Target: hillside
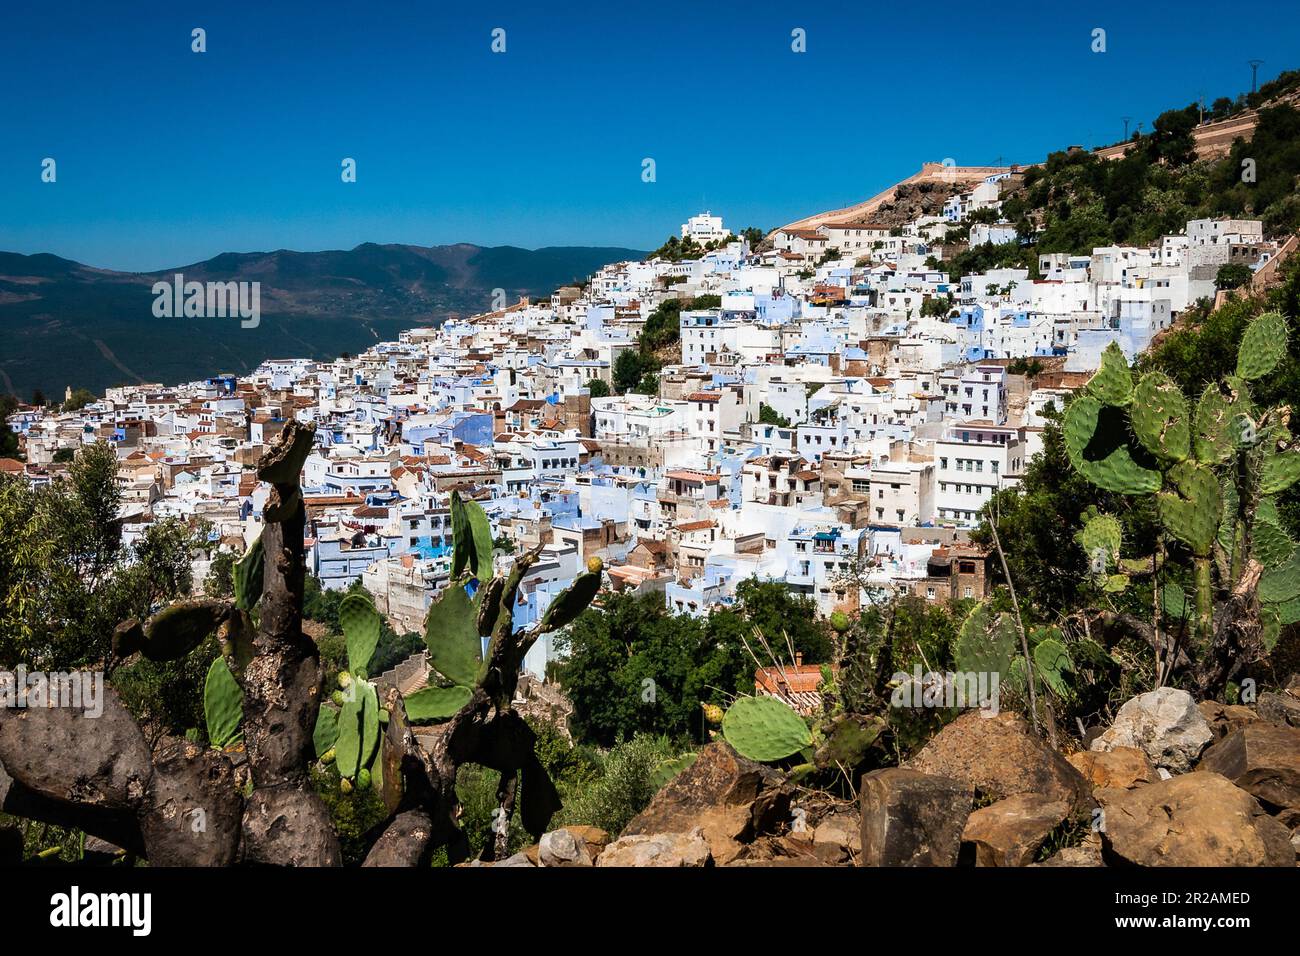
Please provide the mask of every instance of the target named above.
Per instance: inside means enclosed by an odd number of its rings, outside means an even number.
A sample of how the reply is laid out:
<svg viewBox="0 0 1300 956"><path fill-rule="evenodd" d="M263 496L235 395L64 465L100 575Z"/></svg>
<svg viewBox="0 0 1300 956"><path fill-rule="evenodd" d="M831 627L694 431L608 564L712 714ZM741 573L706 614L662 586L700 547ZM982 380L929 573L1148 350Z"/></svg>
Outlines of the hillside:
<svg viewBox="0 0 1300 956"><path fill-rule="evenodd" d="M504 289L509 302L521 295L546 295L567 282L581 280L609 262L642 257L638 250L600 247L553 247L531 250L507 246L489 248L463 244L427 247L365 243L347 251L224 253L207 260L152 273L124 273L96 268L48 254L26 255L0 252L0 323L7 346L0 355L0 391L28 398L36 388L55 398L69 385L99 391L121 382L193 380L220 371L247 373L265 358L279 356L327 358L396 337L402 329L491 309L494 289ZM257 328L241 328L238 319L157 319L153 314L152 284L178 273L188 281L255 281L261 283L261 322Z"/></svg>

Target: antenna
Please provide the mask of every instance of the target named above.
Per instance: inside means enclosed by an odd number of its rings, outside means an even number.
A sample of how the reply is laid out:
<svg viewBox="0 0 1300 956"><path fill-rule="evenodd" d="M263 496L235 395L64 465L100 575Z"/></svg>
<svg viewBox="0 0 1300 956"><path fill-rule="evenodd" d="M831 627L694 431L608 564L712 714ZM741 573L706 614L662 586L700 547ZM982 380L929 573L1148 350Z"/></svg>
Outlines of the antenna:
<svg viewBox="0 0 1300 956"><path fill-rule="evenodd" d="M1266 61L1259 59L1253 59L1248 61L1248 62L1252 69L1252 83L1251 90L1252 94L1256 93L1258 88L1257 83L1257 75L1258 67Z"/></svg>
<svg viewBox="0 0 1300 956"><path fill-rule="evenodd" d="M1132 117L1128 116L1122 117L1124 125L1124 141L1129 140L1129 127Z"/></svg>

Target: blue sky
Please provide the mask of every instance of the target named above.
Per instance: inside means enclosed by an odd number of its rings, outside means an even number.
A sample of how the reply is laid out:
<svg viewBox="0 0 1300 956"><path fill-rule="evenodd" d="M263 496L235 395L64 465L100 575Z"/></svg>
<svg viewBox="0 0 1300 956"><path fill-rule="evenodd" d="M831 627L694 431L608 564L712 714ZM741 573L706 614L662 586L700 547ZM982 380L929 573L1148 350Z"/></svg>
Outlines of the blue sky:
<svg viewBox="0 0 1300 956"><path fill-rule="evenodd" d="M931 160L1032 162L1069 143L1095 144L1119 140L1124 114L1147 123L1162 109L1249 89L1248 58L1262 58L1261 82L1300 64L1300 17L1192 0L1170 15L1154 4L997 4L643 3L447 4L425 1L212 3L105 0L98 3L9 3L0 32L0 251L55 253L106 268L145 270L185 264L223 251L348 248L362 242L655 246L689 214L707 206L733 226L773 227L810 213L862 200ZM340 182L342 158L357 160L357 183ZM39 181L44 157L57 159L57 183ZM193 54L189 32L204 27L209 51ZM491 53L491 30L505 28L507 53ZM806 29L807 53L791 52L791 30ZM1107 52L1090 51L1092 29L1106 29ZM656 160L657 182L641 182L641 161Z"/></svg>

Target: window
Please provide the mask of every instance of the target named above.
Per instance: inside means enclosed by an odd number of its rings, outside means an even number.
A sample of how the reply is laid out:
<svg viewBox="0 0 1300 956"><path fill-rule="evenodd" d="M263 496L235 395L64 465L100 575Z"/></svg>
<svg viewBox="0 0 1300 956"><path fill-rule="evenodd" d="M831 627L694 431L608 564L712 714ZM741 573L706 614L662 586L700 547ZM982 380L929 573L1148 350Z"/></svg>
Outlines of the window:
<svg viewBox="0 0 1300 956"><path fill-rule="evenodd" d="M963 596L966 598L973 598L973 587L968 585L964 587L963 592Z"/></svg>

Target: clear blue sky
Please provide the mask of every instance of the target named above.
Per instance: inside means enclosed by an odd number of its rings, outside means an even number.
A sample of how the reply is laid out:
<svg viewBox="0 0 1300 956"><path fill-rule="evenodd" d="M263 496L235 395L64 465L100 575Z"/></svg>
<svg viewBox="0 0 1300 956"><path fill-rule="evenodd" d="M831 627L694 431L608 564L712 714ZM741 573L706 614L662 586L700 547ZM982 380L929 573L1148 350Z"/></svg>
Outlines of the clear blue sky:
<svg viewBox="0 0 1300 956"><path fill-rule="evenodd" d="M105 0L94 3L7 3L0 29L0 251L54 253L108 268L145 270L183 264L226 251L345 248L364 242L655 246L689 214L707 206L733 226L770 226L867 197L931 160L1032 162L1067 144L1118 141L1124 114L1147 123L1163 109L1249 89L1249 57L1262 57L1261 82L1300 64L1300 19L1290 10L1189 0L1166 12L1157 4L929 3L450 3L417 0L221 3ZM57 184L40 183L42 158L57 159ZM342 158L357 159L358 183L340 182ZM208 53L190 52L193 27L206 28ZM507 53L489 51L494 27L507 30ZM640 181L642 158L657 160L657 183ZM791 52L791 29L807 30L807 53ZM1107 30L1107 53L1091 53L1091 31Z"/></svg>

